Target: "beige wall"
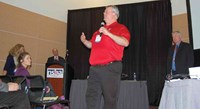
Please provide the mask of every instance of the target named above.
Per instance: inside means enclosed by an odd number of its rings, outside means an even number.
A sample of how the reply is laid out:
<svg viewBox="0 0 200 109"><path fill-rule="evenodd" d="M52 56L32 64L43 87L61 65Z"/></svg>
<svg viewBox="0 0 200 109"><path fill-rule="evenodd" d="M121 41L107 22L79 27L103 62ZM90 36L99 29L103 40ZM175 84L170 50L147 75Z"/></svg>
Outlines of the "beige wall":
<svg viewBox="0 0 200 109"><path fill-rule="evenodd" d="M45 63L48 57L52 55L51 50L53 47L58 48L59 52L60 55L64 57L66 48L66 37L67 23L63 22L47 17L28 11L5 4L1 2L0 3L0 57L0 74L2 74L2 70L5 63L6 57L8 54L8 52L12 46L13 46L17 43L21 43L25 45L26 50L31 54L33 62L33 65L30 71L31 74L40 74L44 77ZM172 19L173 21L173 31L179 30L183 35L183 41L188 42L189 42L188 34L188 30L187 13L182 13L184 14L174 15Z"/></svg>
<svg viewBox="0 0 200 109"><path fill-rule="evenodd" d="M182 34L182 39L184 42L188 42L189 44L189 37L188 22L187 13L184 14L176 15L172 17L172 23L173 31L180 31Z"/></svg>
<svg viewBox="0 0 200 109"><path fill-rule="evenodd" d="M5 63L6 58L11 47L18 43L24 44L25 46L26 51L27 51L31 54L33 63L32 67L30 71L31 74L39 74L43 76L44 76L45 69L45 65L46 61L49 56L52 56L51 49L55 47L59 49L59 54L64 57L66 49L66 34L67 26L65 22L63 22L47 17L34 13L9 5L0 2L0 55L0 74L2 74L2 70Z"/></svg>

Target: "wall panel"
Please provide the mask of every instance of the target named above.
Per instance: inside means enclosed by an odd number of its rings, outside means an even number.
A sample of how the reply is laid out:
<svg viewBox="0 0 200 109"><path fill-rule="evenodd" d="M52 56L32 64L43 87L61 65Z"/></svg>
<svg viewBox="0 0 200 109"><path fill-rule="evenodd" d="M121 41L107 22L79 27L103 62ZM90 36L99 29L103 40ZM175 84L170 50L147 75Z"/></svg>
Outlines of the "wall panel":
<svg viewBox="0 0 200 109"><path fill-rule="evenodd" d="M173 25L172 23L173 29L173 31L177 31L177 30L181 32L183 36L182 39L184 42L188 42L189 44L189 35L188 26L188 22L187 13L183 14L173 16L172 21L173 19Z"/></svg>
<svg viewBox="0 0 200 109"><path fill-rule="evenodd" d="M66 46L66 23L44 16L25 10L16 7L0 2L0 48L1 46L0 53L0 74L2 74L2 70L5 63L6 58L11 47L13 47L15 44L20 43L25 45L25 49L31 54L33 63L31 70L30 68L30 73L33 74L39 74L43 76L44 76L45 72L45 64L48 57L52 56L52 52L51 51L53 47L58 48L59 52L60 55L64 57L65 56Z"/></svg>

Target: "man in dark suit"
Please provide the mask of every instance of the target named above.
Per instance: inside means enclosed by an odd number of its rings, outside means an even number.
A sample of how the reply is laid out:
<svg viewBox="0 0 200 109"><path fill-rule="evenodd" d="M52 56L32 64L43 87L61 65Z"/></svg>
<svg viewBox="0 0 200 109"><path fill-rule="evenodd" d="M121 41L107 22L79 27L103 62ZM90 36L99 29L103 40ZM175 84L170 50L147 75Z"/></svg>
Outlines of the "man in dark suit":
<svg viewBox="0 0 200 109"><path fill-rule="evenodd" d="M48 58L47 63L57 63L55 62L60 63L64 63L65 61L65 59L63 57L59 56L58 52L59 51L55 48L52 49L53 56Z"/></svg>
<svg viewBox="0 0 200 109"><path fill-rule="evenodd" d="M173 43L174 43L172 47L169 48L168 56L167 61L167 73L173 74L171 75L180 74L188 74L189 72L189 67L192 67L194 63L193 49L192 48L189 44L182 41L181 38L182 36L180 32L178 31L176 31L172 33Z"/></svg>

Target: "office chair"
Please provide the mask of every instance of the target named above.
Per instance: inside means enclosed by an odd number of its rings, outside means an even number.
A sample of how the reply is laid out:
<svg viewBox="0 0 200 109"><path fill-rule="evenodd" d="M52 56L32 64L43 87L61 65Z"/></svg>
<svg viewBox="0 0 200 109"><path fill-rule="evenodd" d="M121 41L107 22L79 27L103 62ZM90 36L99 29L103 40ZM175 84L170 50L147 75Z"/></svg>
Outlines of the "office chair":
<svg viewBox="0 0 200 109"><path fill-rule="evenodd" d="M10 76L4 75L0 75L1 82L2 81L6 83L11 82L12 82L12 78Z"/></svg>
<svg viewBox="0 0 200 109"><path fill-rule="evenodd" d="M70 107L69 104L70 102L67 100L62 100L58 99L54 100L44 100L44 98L46 94L46 83L47 85L46 81L43 80L42 76L38 75L33 75L35 76L27 76L27 81L28 79L30 83L29 86L29 90L28 94L30 102L30 104L34 107L43 107L43 109L45 109L47 107L51 106L55 104L62 104L66 106Z"/></svg>
<svg viewBox="0 0 200 109"><path fill-rule="evenodd" d="M0 75L0 79L4 82L6 83L10 82L14 82L19 84L23 84L21 83L25 82L25 77L23 76L12 76L4 75Z"/></svg>
<svg viewBox="0 0 200 109"><path fill-rule="evenodd" d="M1 75L0 78L3 82L7 83L12 82L18 83L21 90L25 88L22 88L23 85L25 87L26 86L25 81L25 77L23 76L15 76ZM0 109L9 109L9 106L4 104L2 105L0 102Z"/></svg>

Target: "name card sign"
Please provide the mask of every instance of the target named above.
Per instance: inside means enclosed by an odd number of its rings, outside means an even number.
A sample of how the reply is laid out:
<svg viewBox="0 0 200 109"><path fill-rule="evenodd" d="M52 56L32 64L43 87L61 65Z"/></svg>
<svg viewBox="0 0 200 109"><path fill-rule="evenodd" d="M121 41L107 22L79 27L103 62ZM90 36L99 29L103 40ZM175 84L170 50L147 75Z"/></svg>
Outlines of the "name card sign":
<svg viewBox="0 0 200 109"><path fill-rule="evenodd" d="M64 68L47 68L47 78L63 78L64 76Z"/></svg>

